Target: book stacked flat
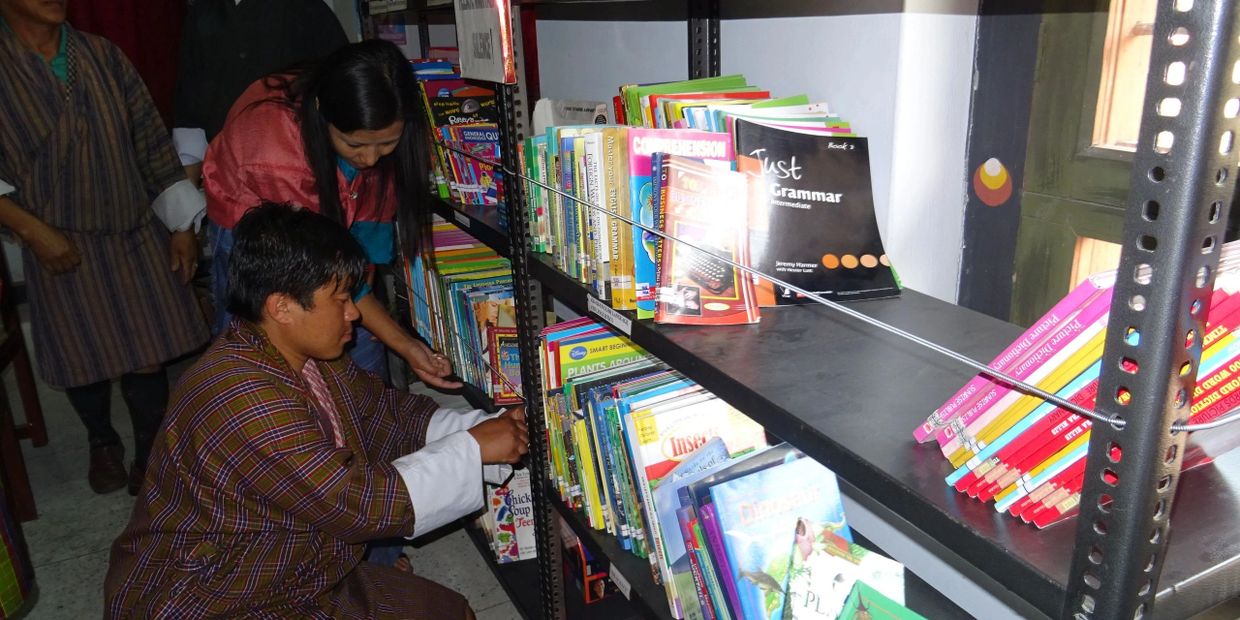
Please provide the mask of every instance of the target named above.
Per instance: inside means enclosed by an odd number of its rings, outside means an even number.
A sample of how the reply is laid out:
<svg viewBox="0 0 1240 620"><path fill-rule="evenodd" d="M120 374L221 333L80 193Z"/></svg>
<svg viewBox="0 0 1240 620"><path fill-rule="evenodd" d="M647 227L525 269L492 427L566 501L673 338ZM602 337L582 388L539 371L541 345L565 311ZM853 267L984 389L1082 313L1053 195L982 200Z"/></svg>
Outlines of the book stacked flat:
<svg viewBox="0 0 1240 620"><path fill-rule="evenodd" d="M622 124L553 126L521 143L518 155L527 177L558 190L554 192L530 181L526 185L533 251L550 255L555 267L584 284L615 309L635 311L638 319L652 318L659 322L703 325L755 323L760 319L759 307L811 302L794 287L837 301L898 295L899 285L882 246L874 213L867 141L853 135L850 125L804 95L776 98L736 75L689 81L620 87L613 114ZM794 286L776 288L769 279L751 276L746 267L771 275ZM670 241L660 231L681 241Z"/></svg>
<svg viewBox="0 0 1240 620"><path fill-rule="evenodd" d="M458 375L466 382L479 387L499 405L519 402L520 373L511 267L509 261L455 226L436 217L432 225L429 251L406 262L406 275L411 313L417 333L435 349L447 355Z"/></svg>
<svg viewBox="0 0 1240 620"><path fill-rule="evenodd" d="M663 585L674 618L709 619L840 618L850 598L862 582L898 607L903 600L903 566L852 543L833 473L786 445L769 447L764 429L734 408L601 325L585 317L551 326L542 331L545 427L549 442L549 483L564 504L578 511L586 525L615 536L625 550L649 560L654 581Z"/></svg>
<svg viewBox="0 0 1240 620"><path fill-rule="evenodd" d="M1077 514L1092 421L980 373L931 414L913 433L917 442L935 442L955 469L945 480L957 490L981 501L993 501L995 508L1042 529ZM1090 277L1067 295L991 362L991 367L1088 410L1097 403L1102 351L1112 299L1115 272ZM1201 360L1194 394L1185 397L1191 424L1216 420L1240 404L1240 376L1240 344L1234 331L1240 326L1240 274L1236 268L1240 253L1231 243L1223 248L1219 272L1207 312L1207 329L1201 339ZM1184 469L1200 466L1240 442L1240 433L1228 428L1195 433L1183 458ZM1129 328L1124 341L1134 346L1139 343L1140 334ZM1121 368L1135 373L1136 362L1125 357ZM1123 392L1112 395L1121 404L1131 396Z"/></svg>

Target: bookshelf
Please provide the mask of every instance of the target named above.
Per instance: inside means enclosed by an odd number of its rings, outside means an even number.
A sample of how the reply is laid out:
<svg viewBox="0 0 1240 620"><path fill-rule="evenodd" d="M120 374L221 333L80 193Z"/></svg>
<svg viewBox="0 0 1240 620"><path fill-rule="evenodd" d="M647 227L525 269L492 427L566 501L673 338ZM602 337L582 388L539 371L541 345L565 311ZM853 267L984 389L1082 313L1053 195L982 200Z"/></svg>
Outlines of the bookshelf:
<svg viewBox="0 0 1240 620"><path fill-rule="evenodd" d="M1119 506L1133 506L1122 533L1091 539L1089 510L1071 524L1036 531L952 492L941 482L947 467L932 446L914 447L908 431L974 373L963 366L823 307L773 309L757 326L700 328L654 325L621 313L598 312L587 288L557 271L544 258L521 251L529 229L520 188L509 189L509 231L500 231L486 212L436 201L434 209L512 259L521 302L518 309L524 359L533 359L546 295L612 325L651 352L836 472L849 502L849 519L859 532L930 581L930 586L953 597L990 596L969 612L984 618L988 609L1020 617L1073 617L1081 596L1095 590L1082 583L1083 555L1095 544L1107 555L1113 605L1081 618L1135 617L1132 610L1153 596L1155 618L1181 618L1203 611L1240 593L1240 530L1232 517L1240 506L1240 454L1225 455L1212 466L1184 474L1171 514L1177 524L1171 543L1138 541L1133 535L1149 524L1148 504L1157 482L1167 471L1178 472L1178 462L1160 463L1171 421L1161 397L1130 408L1126 441L1134 442L1125 462L1150 461L1156 466L1133 470L1122 488L1110 490ZM628 555L611 538L590 529L541 484L545 440L531 446L539 540L539 575L544 617L581 617L565 595L556 532L560 516L592 550L609 558L633 586L627 614L669 618L662 589L654 584L644 561ZM1157 346L1148 363L1168 366L1192 354L1168 345L1183 335L1184 300L1192 298L1190 273L1218 258L1197 256L1196 236L1213 231L1190 208L1155 225L1168 227L1160 254L1142 259L1163 274L1149 285L1122 279L1115 296L1122 299L1138 294L1165 299L1158 313L1123 317L1143 323L1142 336ZM1021 331L1016 327L907 289L900 298L850 304L855 309L977 359L988 360ZM1236 91L1216 70L1199 96L1204 102L1175 121L1192 151L1150 162L1138 157L1137 167L1184 165L1194 181L1142 189L1171 204L1207 205L1203 193L1189 191L1174 204L1171 186L1205 186L1198 162L1209 164L1208 141L1221 126L1221 103ZM689 76L719 74L719 0L688 0ZM506 168L521 169L510 159L524 130L522 86L500 88ZM1236 10L1225 2L1198 1L1192 32L1206 34L1233 24ZM542 426L537 368L527 363L523 369L532 426ZM1234 33L1213 38L1201 58L1218 66L1234 59ZM1157 589L1140 592L1145 554L1153 549L1161 568ZM1133 245L1150 232L1148 217L1132 225ZM1134 182L1133 217L1140 218L1144 197ZM1164 374L1157 374L1142 386L1155 393ZM1090 473L1098 471L1101 450L1093 450ZM653 3L625 2L635 12ZM1096 497L1098 490L1087 488L1084 498ZM514 5L558 4L545 0ZM1115 360L1110 344L1106 359Z"/></svg>

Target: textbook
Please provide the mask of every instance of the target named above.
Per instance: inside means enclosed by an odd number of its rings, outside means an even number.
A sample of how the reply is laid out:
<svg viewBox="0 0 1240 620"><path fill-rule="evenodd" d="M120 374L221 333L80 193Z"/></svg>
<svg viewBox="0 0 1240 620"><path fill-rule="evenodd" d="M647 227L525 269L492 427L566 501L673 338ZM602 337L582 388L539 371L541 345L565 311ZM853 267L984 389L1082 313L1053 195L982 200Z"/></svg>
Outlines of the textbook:
<svg viewBox="0 0 1240 620"><path fill-rule="evenodd" d="M835 302L899 295L899 288L881 240L874 211L870 173L868 143L865 138L807 134L784 130L745 120L735 120L737 169L760 178L760 188L750 199L751 258L755 269ZM759 304L765 306L807 303L812 301L785 287L776 287L767 279L758 279Z"/></svg>
<svg viewBox="0 0 1240 620"><path fill-rule="evenodd" d="M745 198L748 192L749 177L743 173L713 168L692 158L667 155L656 158L660 164L661 192L654 218L663 230L680 241L657 239L655 243L657 295L655 322L698 325L721 325L750 324L759 321L759 312L752 277L729 263L748 266L749 249Z"/></svg>

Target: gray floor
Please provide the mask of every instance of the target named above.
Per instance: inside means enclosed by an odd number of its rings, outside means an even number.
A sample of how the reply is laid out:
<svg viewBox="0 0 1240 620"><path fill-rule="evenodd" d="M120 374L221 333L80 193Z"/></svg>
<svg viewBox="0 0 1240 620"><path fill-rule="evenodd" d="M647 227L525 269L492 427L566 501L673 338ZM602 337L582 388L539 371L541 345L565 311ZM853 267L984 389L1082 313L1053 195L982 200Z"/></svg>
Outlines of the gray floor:
<svg viewBox="0 0 1240 620"><path fill-rule="evenodd" d="M35 449L23 441L23 451L36 497L39 519L22 525L32 558L39 593L25 618L29 620L48 620L96 618L102 615L102 583L107 566L109 545L127 522L134 501L124 490L103 497L92 493L86 482L87 450L85 432L63 393L40 386L40 395L50 438L49 446ZM415 572L458 591L467 597L480 620L500 620L520 617L466 534L459 530L409 552ZM113 392L113 423L130 447L132 434L118 387ZM456 397L434 394L444 406L465 407L464 401ZM17 398L10 373L5 378L15 405Z"/></svg>

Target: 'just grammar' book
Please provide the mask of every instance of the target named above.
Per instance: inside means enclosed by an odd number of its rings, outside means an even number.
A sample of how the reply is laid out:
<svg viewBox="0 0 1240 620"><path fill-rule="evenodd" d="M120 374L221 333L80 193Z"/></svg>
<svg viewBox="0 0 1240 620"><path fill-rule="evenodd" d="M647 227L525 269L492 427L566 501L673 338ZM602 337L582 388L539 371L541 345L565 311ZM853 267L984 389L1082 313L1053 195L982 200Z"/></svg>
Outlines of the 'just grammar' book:
<svg viewBox="0 0 1240 620"><path fill-rule="evenodd" d="M755 269L830 300L841 301L895 296L900 289L879 235L874 208L870 174L868 144L865 138L799 133L738 119L734 127L738 170L760 174L763 179L750 199L751 263ZM758 297L761 306L797 304L811 301L790 290L764 279L759 282Z"/></svg>

